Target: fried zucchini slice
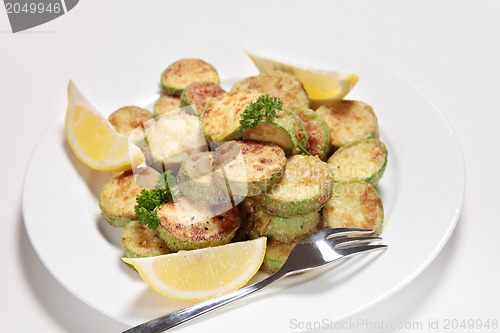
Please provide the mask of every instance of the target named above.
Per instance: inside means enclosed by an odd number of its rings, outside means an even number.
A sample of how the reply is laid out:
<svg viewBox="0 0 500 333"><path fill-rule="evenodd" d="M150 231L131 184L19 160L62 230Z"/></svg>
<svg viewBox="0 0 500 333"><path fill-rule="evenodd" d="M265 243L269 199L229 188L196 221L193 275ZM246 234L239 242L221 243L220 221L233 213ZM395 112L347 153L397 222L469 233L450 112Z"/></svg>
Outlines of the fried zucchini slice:
<svg viewBox="0 0 500 333"><path fill-rule="evenodd" d="M302 147L302 148L307 150L309 148L308 135L306 129L305 124L299 116L294 112L289 109L284 109L283 112L285 115L285 117L290 117L292 123L295 129L295 136L297 139L298 145L299 143ZM297 154L302 152L300 148L298 147L294 150L294 154Z"/></svg>
<svg viewBox="0 0 500 333"><path fill-rule="evenodd" d="M273 117L262 121L257 125L249 129L246 129L243 133L243 140L249 140L267 142L275 144L281 148L285 153L288 156L297 151L297 143L293 126L280 118Z"/></svg>
<svg viewBox="0 0 500 333"><path fill-rule="evenodd" d="M247 105L257 100L261 93L251 90L246 90L235 92L228 92L213 98L208 101L200 116L202 127L208 141L216 142L234 140L240 139L243 131L240 122L241 114L245 109Z"/></svg>
<svg viewBox="0 0 500 333"><path fill-rule="evenodd" d="M216 84L220 84L219 76L215 68L210 64L200 59L186 58L185 59L181 59L173 63L162 72L161 79L161 85L164 93L168 95L180 95L187 86L192 83L201 81L212 82Z"/></svg>
<svg viewBox="0 0 500 333"><path fill-rule="evenodd" d="M146 226L141 224L137 221L131 221L123 229L121 235L121 245L124 251L124 256L130 258L151 257L171 253L172 251L158 235L156 231Z"/></svg>
<svg viewBox="0 0 500 333"><path fill-rule="evenodd" d="M157 170L148 166L138 168L133 170L135 182L138 186L144 189L153 189L157 186L160 174Z"/></svg>
<svg viewBox="0 0 500 333"><path fill-rule="evenodd" d="M318 156L321 160L326 161L329 155L330 149L330 132L328 127L323 119L319 114L307 107L299 107L290 109L303 121L307 135L309 153L314 156Z"/></svg>
<svg viewBox="0 0 500 333"><path fill-rule="evenodd" d="M374 230L376 234L380 234L383 225L384 215L382 200L374 187L368 183L361 181L348 181L344 182L335 183L332 193L332 197L328 200L322 211L323 218L328 228L339 228L343 227L369 229Z"/></svg>
<svg viewBox="0 0 500 333"><path fill-rule="evenodd" d="M194 201L184 196L172 202L168 202L158 206L157 213L162 225L157 227L158 234L166 243L168 247L174 251L189 250L221 245L229 243L235 235L241 223L238 210L234 207L218 215L214 214L214 208L210 205Z"/></svg>
<svg viewBox="0 0 500 333"><path fill-rule="evenodd" d="M169 112L158 117L154 118L153 122L146 130L144 142L137 144L143 151L147 159L149 165L160 171L169 169L176 172L180 166L180 164L192 154L197 152L206 150L206 141L199 122L199 117L190 113L183 108L176 111Z"/></svg>
<svg viewBox="0 0 500 333"><path fill-rule="evenodd" d="M180 108L180 97L178 96L161 95L157 101L155 102L153 112L154 117L156 117L169 112L172 111L176 110Z"/></svg>
<svg viewBox="0 0 500 333"><path fill-rule="evenodd" d="M302 83L291 75L287 73L279 71L266 71L257 76L249 82L248 87L261 92L261 93L280 98L283 102L283 107L287 108L303 106L309 106L309 99L307 94L303 87Z"/></svg>
<svg viewBox="0 0 500 333"><path fill-rule="evenodd" d="M286 243L291 242L315 230L320 220L320 216L319 211L315 211L304 214L287 217L278 216L270 214L257 206L255 214L254 229L262 236L266 236L275 240Z"/></svg>
<svg viewBox="0 0 500 333"><path fill-rule="evenodd" d="M261 271L268 274L273 274L277 271L283 266L291 252L293 248L294 248L298 241L296 242L285 243L277 241L278 240L268 238L266 250L263 262L260 268Z"/></svg>
<svg viewBox="0 0 500 333"><path fill-rule="evenodd" d="M296 155L287 158L284 175L278 183L267 192L255 197L255 201L264 209L272 215L285 216L291 216L300 215L319 210L326 202L330 198L332 186L334 182L331 170L327 163L321 160L316 156Z"/></svg>
<svg viewBox="0 0 500 333"><path fill-rule="evenodd" d="M263 262L259 270L268 274L273 274L277 271L283 266L291 252L297 243L308 234L299 237L292 242L285 243L272 238L267 237L267 244ZM253 239L261 237L257 231L254 228L249 231L249 238Z"/></svg>
<svg viewBox="0 0 500 333"><path fill-rule="evenodd" d="M247 77L237 82L232 86L231 90L232 92L239 91L248 90L250 85L250 84L255 77Z"/></svg>
<svg viewBox="0 0 500 333"><path fill-rule="evenodd" d="M177 176L177 183L179 188L183 194L193 200L209 204L213 204L230 203L231 201L224 179L220 176L217 177L213 160L213 152L201 152L194 154L182 163Z"/></svg>
<svg viewBox="0 0 500 333"><path fill-rule="evenodd" d="M335 181L362 180L376 186L383 175L387 164L388 152L384 143L376 139L366 139L340 147L326 162L331 165Z"/></svg>
<svg viewBox="0 0 500 333"><path fill-rule="evenodd" d="M154 117L151 112L145 109L135 106L127 106L118 109L111 114L108 118L108 120L115 129L119 133L125 136L130 136L131 142L136 142L142 139L142 131L133 131L136 129L142 127L146 124Z"/></svg>
<svg viewBox="0 0 500 333"><path fill-rule="evenodd" d="M194 82L185 88L182 93L180 97L180 106L182 107L192 105L198 114L200 114L209 99L220 95L226 92L220 86L212 82Z"/></svg>
<svg viewBox="0 0 500 333"><path fill-rule="evenodd" d="M335 150L344 145L349 144L367 138L378 138L378 122L372 107L364 102L352 100L338 100L340 101L331 102L321 106L316 111L324 120L330 131L332 150Z"/></svg>
<svg viewBox="0 0 500 333"><path fill-rule="evenodd" d="M137 184L141 182L139 177L144 177L143 180L150 178L157 178L158 174L156 171L150 168L146 168L140 171L136 171L138 175L134 175L132 170L126 171L115 177L102 187L100 191L98 200L102 215L109 224L115 227L123 227L128 223L138 218L135 212L134 208L136 204L136 197L140 192L143 187Z"/></svg>
<svg viewBox="0 0 500 333"><path fill-rule="evenodd" d="M215 150L216 167L223 171L215 175L225 177L221 181L227 183L233 196L233 198L258 195L269 190L272 186L278 182L283 175L285 165L287 160L284 151L278 146L274 144L254 141L231 141L223 144Z"/></svg>
<svg viewBox="0 0 500 333"><path fill-rule="evenodd" d="M304 124L298 116L288 109L284 109L275 115L275 116L262 118L256 126L244 130L243 135L243 140L249 140L273 143L282 148L287 156L300 153L299 144L306 149L308 144L307 135Z"/></svg>

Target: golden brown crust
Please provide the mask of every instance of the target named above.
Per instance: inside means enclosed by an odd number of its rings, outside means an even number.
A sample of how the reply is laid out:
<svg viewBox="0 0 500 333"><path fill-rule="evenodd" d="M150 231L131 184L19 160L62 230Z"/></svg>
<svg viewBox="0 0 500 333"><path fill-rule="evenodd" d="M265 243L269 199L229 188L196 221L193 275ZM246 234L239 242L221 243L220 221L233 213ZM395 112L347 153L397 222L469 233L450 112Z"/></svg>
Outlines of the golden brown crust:
<svg viewBox="0 0 500 333"><path fill-rule="evenodd" d="M245 176L245 181L250 183L265 180L270 178L277 172L281 170L286 163L286 157L284 151L278 146L272 143L261 142L246 140L240 141L232 141L220 146L217 150L215 165L216 168L222 165L226 166L224 169L227 178L233 180L238 179L241 175ZM236 145L243 159L242 161L244 165L240 167L238 159L234 159L232 155L228 150L232 150L234 144Z"/></svg>
<svg viewBox="0 0 500 333"><path fill-rule="evenodd" d="M331 102L320 107L316 111L324 120L330 131L331 144L335 149L341 146L366 138L378 138L378 123L372 107L364 102L351 100L341 100L339 101Z"/></svg>
<svg viewBox="0 0 500 333"><path fill-rule="evenodd" d="M158 235L155 230L150 229L146 226L141 224L137 221L133 221L125 226L121 234L121 244L124 251L124 255L127 257L148 257L171 253L171 251L162 239Z"/></svg>
<svg viewBox="0 0 500 333"><path fill-rule="evenodd" d="M253 79L249 80L248 87L249 89L253 89L269 95L273 97L279 97L283 102L283 107L288 108L300 106L309 106L309 100L307 94L304 89L302 83L289 74L281 71L268 71L261 74Z"/></svg>
<svg viewBox="0 0 500 333"><path fill-rule="evenodd" d="M136 202L136 197L140 192L142 188L136 184L133 172L130 170L121 174L110 181L101 189L99 197L99 206L104 214L114 217L133 217L136 215L134 209Z"/></svg>
<svg viewBox="0 0 500 333"><path fill-rule="evenodd" d="M298 108L292 108L292 111L303 121L308 141L308 150L312 155L320 157L323 161L327 159L330 148L330 137L329 130L326 124L319 114L309 108L302 107Z"/></svg>
<svg viewBox="0 0 500 333"><path fill-rule="evenodd" d="M154 116L158 116L180 108L180 97L178 96L161 95L154 105Z"/></svg>
<svg viewBox="0 0 500 333"><path fill-rule="evenodd" d="M351 181L347 182L342 182L335 184L331 199L327 203L323 208L323 217L328 227L333 228L345 227L352 228L359 228L375 230L378 234L381 231L383 222L383 209L382 200L372 185L361 181Z"/></svg>
<svg viewBox="0 0 500 333"><path fill-rule="evenodd" d="M179 94L190 84L194 82L203 81L213 82L219 84L220 82L218 74L214 67L201 59L185 58L187 59L181 59L171 64L162 74L161 81L164 92L169 95Z"/></svg>
<svg viewBox="0 0 500 333"><path fill-rule="evenodd" d="M226 238L238 228L240 224L239 211L235 208L230 209L218 215L214 215L210 205L205 204L191 200L185 197L183 197L173 202L168 202L163 204L158 207L158 215L162 226L170 231L176 238L193 242L204 242L218 240Z"/></svg>
<svg viewBox="0 0 500 333"><path fill-rule="evenodd" d="M250 84L255 77L247 77L237 82L232 86L231 91L240 91L250 89Z"/></svg>
<svg viewBox="0 0 500 333"><path fill-rule="evenodd" d="M231 139L238 139L241 135L241 131L240 118L247 105L257 100L261 93L249 90L225 93L209 100L200 115L202 126L206 136L213 141L221 141Z"/></svg>
<svg viewBox="0 0 500 333"><path fill-rule="evenodd" d="M133 130L144 125L144 123L148 122L149 120L153 119L153 115L149 111L139 107L135 106L127 106L119 109L112 113L108 118L108 120L115 129L122 135L129 136Z"/></svg>
<svg viewBox="0 0 500 333"><path fill-rule="evenodd" d="M186 87L183 92L181 96L181 106L193 105L196 111L199 113L202 111L208 101L212 98L220 95L226 92L220 86L212 82L195 82Z"/></svg>
<svg viewBox="0 0 500 333"><path fill-rule="evenodd" d="M385 144L376 139L364 139L351 144L345 145L339 148L327 161L332 168L334 175L336 181L361 180L368 182L375 186L383 175L387 162L387 150Z"/></svg>

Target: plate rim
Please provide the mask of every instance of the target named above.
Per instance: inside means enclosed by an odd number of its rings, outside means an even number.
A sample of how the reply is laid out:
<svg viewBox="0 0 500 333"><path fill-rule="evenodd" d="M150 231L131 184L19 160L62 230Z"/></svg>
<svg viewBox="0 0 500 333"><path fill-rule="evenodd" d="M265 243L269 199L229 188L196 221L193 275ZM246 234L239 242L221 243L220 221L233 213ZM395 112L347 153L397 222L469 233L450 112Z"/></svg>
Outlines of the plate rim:
<svg viewBox="0 0 500 333"><path fill-rule="evenodd" d="M460 195L454 211L452 221L449 223L445 233L441 237L439 243L433 250L431 254L408 276L379 297L351 312L346 314L338 319L346 318L375 305L395 294L407 285L423 272L435 259L441 252L453 233L462 213L466 187L466 168L463 150L456 132L440 108L420 89L417 86L400 74L387 66L371 59L361 56L364 59L384 69L389 71L407 84L413 89L431 105L433 109L439 116L441 120L448 129L453 139L455 153L458 153L459 163L460 169L458 170L461 179L459 191ZM25 210L29 209L26 205L27 178L33 163L34 156L44 140L50 135L50 131L60 120L63 113L56 116L49 127L38 140L31 155L23 178L22 199L22 212L23 220L29 239L42 263L56 280L75 297L92 308L118 321L123 322L123 321L95 306L75 292L66 282L61 280L57 273L52 270L51 265L46 262L47 258L41 253L32 234L26 216L28 215Z"/></svg>

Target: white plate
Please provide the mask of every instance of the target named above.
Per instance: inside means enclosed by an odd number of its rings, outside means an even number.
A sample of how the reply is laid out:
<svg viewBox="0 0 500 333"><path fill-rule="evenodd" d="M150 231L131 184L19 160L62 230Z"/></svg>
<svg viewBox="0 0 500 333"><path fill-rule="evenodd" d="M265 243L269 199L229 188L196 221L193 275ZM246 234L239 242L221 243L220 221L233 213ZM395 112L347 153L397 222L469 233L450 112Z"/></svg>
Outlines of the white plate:
<svg viewBox="0 0 500 333"><path fill-rule="evenodd" d="M464 166L460 148L455 135L439 110L421 92L392 70L356 54L324 44L301 41L262 42L256 41L240 45L230 45L219 40L205 45L190 46L170 53L165 62L165 66L181 57L201 57L218 68L223 87L227 89L237 80L258 73L243 52L243 48L268 56L281 57L291 62L358 74L361 79L348 98L362 100L372 105L378 117L382 139L389 149L389 161L385 175L378 187L384 202L386 221L383 237L389 249L385 252L352 259L329 270L285 279L263 291L183 326L181 331L194 332L202 328L208 332L237 326L239 332L272 331L280 332L291 329L294 322L319 322L344 318L378 302L400 289L418 275L436 256L450 236L460 213L464 190ZM37 145L26 174L23 195L23 213L27 230L34 247L44 264L60 283L88 305L123 323L134 325L189 305L163 298L151 290L138 276L120 260L122 251L119 245L120 230L109 226L100 216L97 200L98 191L112 175L90 170L77 160L65 141L63 129L64 115L63 111ZM94 91L107 90L96 73ZM157 97L154 91L148 101L139 101L146 105ZM115 100L109 103L120 104Z"/></svg>

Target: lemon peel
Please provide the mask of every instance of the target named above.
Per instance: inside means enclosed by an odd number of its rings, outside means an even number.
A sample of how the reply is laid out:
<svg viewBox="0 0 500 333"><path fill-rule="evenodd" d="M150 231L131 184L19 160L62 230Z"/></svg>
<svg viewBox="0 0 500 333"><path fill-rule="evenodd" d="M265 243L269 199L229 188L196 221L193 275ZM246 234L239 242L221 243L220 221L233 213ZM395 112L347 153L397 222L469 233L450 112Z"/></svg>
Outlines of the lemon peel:
<svg viewBox="0 0 500 333"><path fill-rule="evenodd" d="M104 116L95 109L70 79L67 90L68 104L65 120L65 135L70 147L80 161L95 170L111 172L119 172L131 169L145 162L144 154L137 146L130 144L128 137L122 135L117 132Z"/></svg>
<svg viewBox="0 0 500 333"><path fill-rule="evenodd" d="M263 261L266 249L266 237L262 237L248 241L231 243L224 245L188 251L183 251L154 257L142 258L122 258L123 261L133 266L139 273L143 279L151 288L164 297L180 301L201 301L234 291L245 285L258 271Z"/></svg>
<svg viewBox="0 0 500 333"><path fill-rule="evenodd" d="M348 74L332 70L326 71L307 66L302 66L289 64L259 56L245 51L257 68L261 73L266 71L277 70L289 73L302 83L308 95L312 105L318 106L328 102L343 99L354 87L359 80L359 76L352 74Z"/></svg>

